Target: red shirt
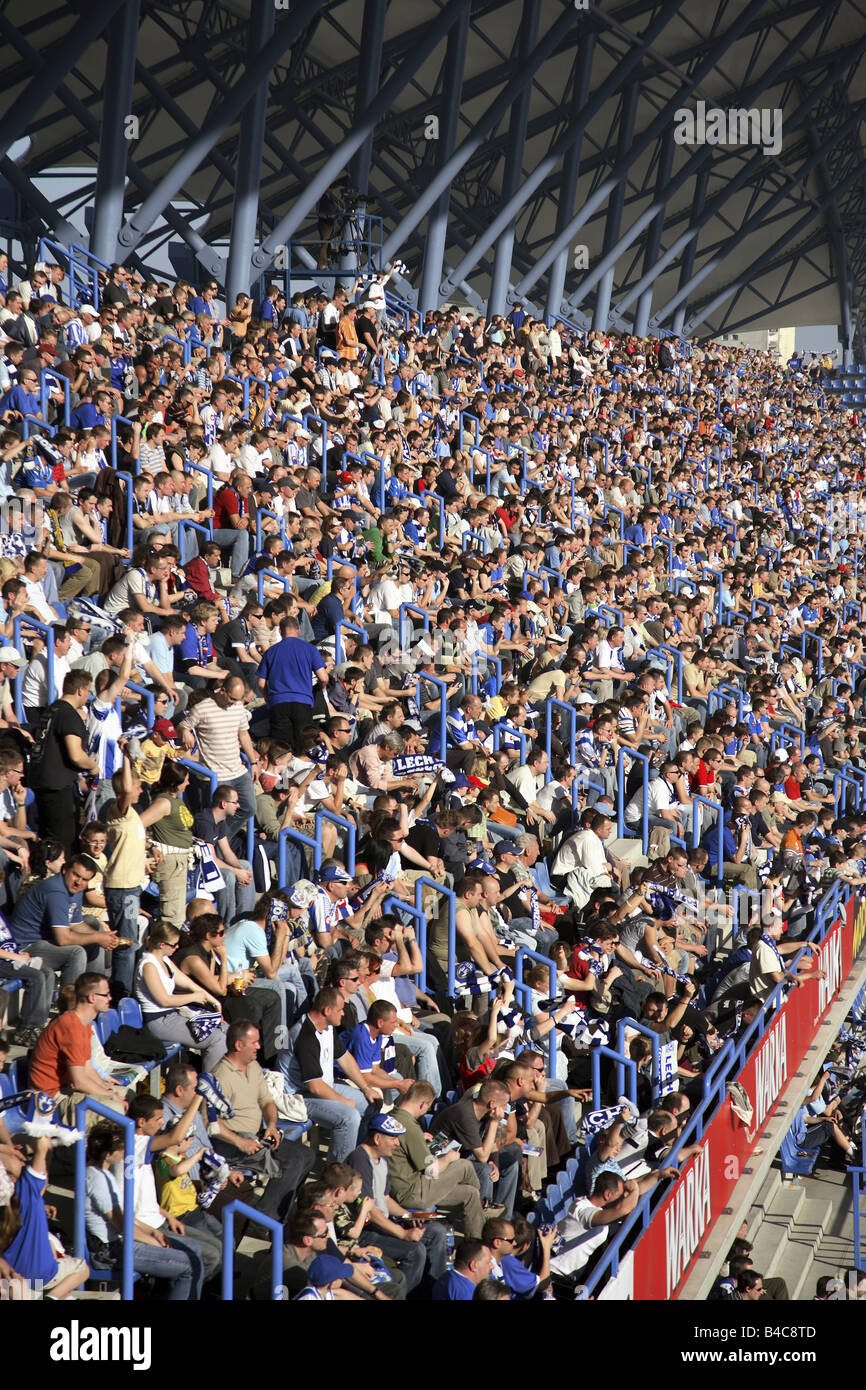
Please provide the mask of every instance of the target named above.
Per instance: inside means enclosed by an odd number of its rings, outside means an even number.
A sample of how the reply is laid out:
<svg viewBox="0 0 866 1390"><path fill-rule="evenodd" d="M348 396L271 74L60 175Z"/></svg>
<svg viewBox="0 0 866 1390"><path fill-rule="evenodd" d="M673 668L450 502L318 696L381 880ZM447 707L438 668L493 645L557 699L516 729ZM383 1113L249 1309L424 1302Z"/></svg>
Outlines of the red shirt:
<svg viewBox="0 0 866 1390"><path fill-rule="evenodd" d="M233 516L247 516L249 512L248 501L240 499L234 488L226 486L217 493L214 498L214 512L213 525L215 530L230 530L234 529L229 518Z"/></svg>
<svg viewBox="0 0 866 1390"><path fill-rule="evenodd" d="M30 1088L54 1095L72 1082L69 1067L85 1065L91 1059L91 1029L79 1019L75 1010L68 1010L53 1020L43 1032L37 1042L30 1062L29 1075Z"/></svg>
<svg viewBox="0 0 866 1390"><path fill-rule="evenodd" d="M212 602L219 602L219 597L213 587L210 568L202 557L196 557L184 566L184 571L188 582L200 598Z"/></svg>
<svg viewBox="0 0 866 1390"><path fill-rule="evenodd" d="M785 794L792 800L800 800L802 791L801 785L797 779L793 776L789 776L784 783Z"/></svg>

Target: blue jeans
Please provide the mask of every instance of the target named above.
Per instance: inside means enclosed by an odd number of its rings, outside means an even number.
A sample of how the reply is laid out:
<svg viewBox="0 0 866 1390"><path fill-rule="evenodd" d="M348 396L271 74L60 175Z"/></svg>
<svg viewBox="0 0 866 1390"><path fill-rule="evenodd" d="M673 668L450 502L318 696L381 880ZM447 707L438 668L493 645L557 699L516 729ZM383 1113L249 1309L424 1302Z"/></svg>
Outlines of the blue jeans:
<svg viewBox="0 0 866 1390"><path fill-rule="evenodd" d="M482 1200L494 1200L505 1207L503 1215L507 1219L512 1219L521 1170L522 1153L519 1144L511 1144L491 1155L491 1161L495 1162L499 1169L499 1178L494 1184L488 1164L483 1164L473 1157L469 1159L478 1176Z"/></svg>
<svg viewBox="0 0 866 1390"><path fill-rule="evenodd" d="M329 1130L332 1135L328 1155L328 1162L344 1161L359 1144L362 1125L367 1114L372 1109L360 1091L345 1083L335 1082L333 1089L346 1100L352 1101L350 1106L334 1100L304 1096L308 1117L312 1122Z"/></svg>
<svg viewBox="0 0 866 1390"><path fill-rule="evenodd" d="M446 1269L446 1231L443 1223L432 1221L425 1226L421 1240L416 1242L401 1239L370 1224L362 1234L359 1241L360 1245L375 1245L381 1248L384 1256L394 1262L406 1281L407 1294L417 1287L423 1277L425 1266L429 1260L430 1278L436 1281Z"/></svg>
<svg viewBox="0 0 866 1390"><path fill-rule="evenodd" d="M248 561L250 552L250 534L246 529L231 529L213 530L212 540L221 547L231 549L230 564L232 574L235 579L239 578Z"/></svg>
<svg viewBox="0 0 866 1390"><path fill-rule="evenodd" d="M130 947L119 947L112 953L111 980L117 996L127 996L132 993L135 964L139 940L139 917L141 888L120 889L116 888L104 888L110 928L119 935L131 939L135 944Z"/></svg>
<svg viewBox="0 0 866 1390"><path fill-rule="evenodd" d="M232 870L221 870L225 885L223 889L218 890L215 896L216 909L228 926L238 917L247 917L254 907L257 895L254 883L251 878L250 884L241 884ZM251 866L248 861L239 860L240 867L251 872Z"/></svg>
<svg viewBox="0 0 866 1390"><path fill-rule="evenodd" d="M163 1248L139 1241L134 1242L134 1270L139 1273L169 1280L168 1301L183 1301L198 1300L200 1296L204 1269L200 1248L193 1239L165 1233L169 1248Z"/></svg>
<svg viewBox="0 0 866 1390"><path fill-rule="evenodd" d="M255 815L256 807L255 794L252 779L248 772L244 772L234 779L224 779L220 785L232 787L237 791L240 805L237 813L226 820L226 833L229 840L241 830L246 828L247 822L250 817Z"/></svg>
<svg viewBox="0 0 866 1390"><path fill-rule="evenodd" d="M401 1032L395 1035L395 1042L399 1042L409 1050L415 1059L418 1079L426 1081L433 1086L437 1098L441 1093L441 1075L439 1063L439 1047L437 1039L433 1034L418 1030L409 1035Z"/></svg>

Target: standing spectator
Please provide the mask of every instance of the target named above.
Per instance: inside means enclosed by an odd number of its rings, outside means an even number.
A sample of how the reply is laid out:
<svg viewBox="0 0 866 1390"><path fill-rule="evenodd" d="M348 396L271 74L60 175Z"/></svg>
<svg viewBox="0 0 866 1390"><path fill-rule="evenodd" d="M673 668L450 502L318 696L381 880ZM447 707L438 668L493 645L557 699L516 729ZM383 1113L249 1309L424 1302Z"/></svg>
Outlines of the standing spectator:
<svg viewBox="0 0 866 1390"><path fill-rule="evenodd" d="M84 671L71 671L65 676L61 697L52 708L47 729L38 757L30 762L29 785L34 789L41 837L56 839L68 849L73 845L76 821L74 792L81 772L97 775L98 763L86 753L86 724L80 712L89 699L92 678Z"/></svg>
<svg viewBox="0 0 866 1390"><path fill-rule="evenodd" d="M280 624L281 640L267 650L262 660L257 683L259 692L265 696L268 709L271 736L297 752L301 749L300 734L310 721L313 705L313 677L323 687L327 686L328 679L324 661L314 646L300 639L298 618L287 616Z"/></svg>

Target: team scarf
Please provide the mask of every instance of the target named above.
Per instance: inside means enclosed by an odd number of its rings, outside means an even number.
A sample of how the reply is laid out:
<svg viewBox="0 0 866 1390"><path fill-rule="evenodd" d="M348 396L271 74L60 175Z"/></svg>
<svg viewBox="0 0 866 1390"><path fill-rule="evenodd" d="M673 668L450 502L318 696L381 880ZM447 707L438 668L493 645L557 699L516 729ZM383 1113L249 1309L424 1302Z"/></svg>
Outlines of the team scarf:
<svg viewBox="0 0 866 1390"><path fill-rule="evenodd" d="M666 963L660 964L636 949L632 953L640 965L652 970L656 970L675 979L681 983L686 983L690 982L690 977L686 974L679 973Z"/></svg>
<svg viewBox="0 0 866 1390"><path fill-rule="evenodd" d="M654 914L666 920L674 915L674 904L682 907L693 915L697 915L699 911L698 901L692 896L685 893L667 881L655 881L643 885L643 891L653 907Z"/></svg>
<svg viewBox="0 0 866 1390"><path fill-rule="evenodd" d="M605 954L603 945L598 941L584 940L584 949L579 950L577 954L579 959L588 962L588 971L599 978L608 971L610 958ZM593 953L601 952L600 958Z"/></svg>
<svg viewBox="0 0 866 1390"><path fill-rule="evenodd" d="M458 963L455 968L455 984L459 993L477 996L495 992L498 986L515 978L507 967L503 967L489 975L484 972L472 961Z"/></svg>
<svg viewBox="0 0 866 1390"><path fill-rule="evenodd" d="M768 945L775 955L780 970L784 973L785 967L782 958L775 941L765 933L762 933L760 940Z"/></svg>
<svg viewBox="0 0 866 1390"><path fill-rule="evenodd" d="M556 1029L575 1043L582 1046L607 1045L609 1041L609 1026L606 1020L589 1016L584 1009L579 1008L563 1020L555 1022ZM539 1009L549 1014L553 1013L564 1004L566 996L561 995L554 997L540 1000L538 1004Z"/></svg>
<svg viewBox="0 0 866 1390"><path fill-rule="evenodd" d="M346 909L342 916L348 916L359 910L364 905L374 889L380 883L389 884L395 882L399 874L399 870L395 871L386 866L352 899L351 905L346 901Z"/></svg>
<svg viewBox="0 0 866 1390"><path fill-rule="evenodd" d="M585 1143L591 1138L607 1129L622 1117L623 1105L617 1105L589 1113L583 1117L578 1134L578 1143Z"/></svg>
<svg viewBox="0 0 866 1390"><path fill-rule="evenodd" d="M297 964L299 957L298 951L303 948L307 953L314 945L313 938L308 919L295 920L289 917L289 906L281 900L273 900L270 905L265 926L266 939L269 952L273 950L275 928L278 922L287 922L289 933L289 947L286 954Z"/></svg>
<svg viewBox="0 0 866 1390"><path fill-rule="evenodd" d="M428 775L438 775L444 766L443 760L424 754L399 755L391 764L393 775L398 778Z"/></svg>

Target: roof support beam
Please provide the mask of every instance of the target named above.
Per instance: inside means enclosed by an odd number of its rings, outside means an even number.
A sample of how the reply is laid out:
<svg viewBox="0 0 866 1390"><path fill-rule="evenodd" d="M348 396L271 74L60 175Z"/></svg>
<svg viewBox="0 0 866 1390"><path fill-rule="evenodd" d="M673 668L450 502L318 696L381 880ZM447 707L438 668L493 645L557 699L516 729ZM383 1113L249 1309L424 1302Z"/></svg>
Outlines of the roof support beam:
<svg viewBox="0 0 866 1390"><path fill-rule="evenodd" d="M828 151L849 131L857 128L862 117L862 108L858 110L820 146L783 188L766 200L757 219L752 221L749 231L754 234L762 228L781 199L792 189L805 181L820 164ZM736 248L742 246L742 235L738 232L728 238L697 272L691 276L653 317L650 327L658 327ZM790 241L815 218L815 206L822 209L832 205L833 198L843 191L839 188L827 195L801 218L794 228L786 231L786 240ZM711 204L703 213L703 222L711 215L712 203L717 200L711 200ZM842 187L851 186L847 181Z"/></svg>
<svg viewBox="0 0 866 1390"><path fill-rule="evenodd" d="M95 42L125 0L99 0L76 24L67 36L57 54L51 57L38 75L34 77L0 122L0 156L5 156L18 139L26 132L36 115L55 93L58 85L88 48Z"/></svg>
<svg viewBox="0 0 866 1390"><path fill-rule="evenodd" d="M363 113L374 99L379 87L387 0L365 0L355 101L355 125L361 120ZM350 182L365 194L369 191L369 185L373 139L373 129L349 162L348 173Z"/></svg>
<svg viewBox="0 0 866 1390"><path fill-rule="evenodd" d="M321 167L292 207L265 240L253 256L254 270L263 270L270 265L278 247L285 244L333 180L373 131L381 115L387 110L459 19L463 8L464 0L450 0L437 17L417 33L412 53L381 89L374 100L365 110L354 128ZM386 249L382 258L387 259L394 253Z"/></svg>
<svg viewBox="0 0 866 1390"><path fill-rule="evenodd" d="M584 130L581 130L579 137L570 147L565 156L557 205L555 233L559 233L572 217L578 185L583 147ZM581 37L570 119L577 121L589 98L596 35L594 30L586 29ZM551 266L545 313L552 318L560 312L568 264L569 249L564 248Z"/></svg>
<svg viewBox="0 0 866 1390"><path fill-rule="evenodd" d="M437 154L437 169L441 169L454 153L459 126L459 119L464 87L464 73L471 6L471 0L466 0L461 17L449 33L440 106ZM430 212L424 254L418 305L423 312L436 308L440 304L439 287L442 276L447 236L449 210L451 201L450 184L440 195Z"/></svg>
<svg viewBox="0 0 866 1390"><path fill-rule="evenodd" d="M231 230L226 278L227 311L234 307L237 295L248 291L251 283L251 259L255 244L258 220L262 160L269 85L265 79L255 90L242 114L235 158L235 175ZM274 33L276 15L273 0L253 0L250 19L248 63L252 63L258 51L266 49Z"/></svg>
<svg viewBox="0 0 866 1390"><path fill-rule="evenodd" d="M102 116L95 190L93 228L90 240L90 250L108 264L115 262L117 237L122 221L127 162L130 145L125 119L132 110L135 69L135 56L138 39L140 7L139 0L127 0L120 12L113 18L108 35Z"/></svg>
<svg viewBox="0 0 866 1390"><path fill-rule="evenodd" d="M691 224L661 257L623 296L616 305L617 312L622 313L663 273L692 240L699 235L704 223L717 214L721 207L766 164L760 153L744 163L740 172L727 182L723 190L710 199L700 225ZM866 39L864 37L814 92L807 93L802 105L787 124L788 132L795 131L806 122L810 108L832 87L839 77L839 68L843 69L858 61L866 49ZM669 188L668 196L677 191L706 155L700 155L688 161ZM623 248L640 233L640 218L626 235ZM753 89L736 104L750 103L762 89L763 83L757 92ZM789 180L789 187L794 188L803 180ZM654 203L651 212L663 207L663 203ZM794 44L800 42L800 34Z"/></svg>
<svg viewBox="0 0 866 1390"><path fill-rule="evenodd" d="M502 183L502 197L508 201L520 184L532 85L525 85L511 106L509 122L509 141ZM505 297L509 282L515 234L515 222L513 218L503 229L496 241L493 272L487 310L488 319L505 311ZM519 67L528 61L537 38L540 7L540 0L523 0L522 18L517 44Z"/></svg>
<svg viewBox="0 0 866 1390"><path fill-rule="evenodd" d="M674 147L674 133L672 125L663 139L659 155L654 202L661 205L648 229L644 254L644 272L654 263L658 256L664 227L667 192L672 170ZM648 333L648 322L652 304L653 287L651 283L643 292L637 306L633 332L640 337L646 337Z"/></svg>
<svg viewBox="0 0 866 1390"><path fill-rule="evenodd" d="M469 136L440 170L423 193L386 240L383 254L386 259L393 257L430 209L471 157L483 144L488 134L492 132L520 94L532 81L536 72L553 52L562 38L571 32L581 13L573 8L564 12L529 56L525 68L494 101L478 120ZM456 283L455 277L449 275L448 283Z"/></svg>
<svg viewBox="0 0 866 1390"><path fill-rule="evenodd" d="M632 81L623 93L617 147L617 161L622 162L631 146L639 94L639 83ZM603 247L606 254L619 238L626 188L625 179L619 181L609 201L605 227ZM615 264L610 264L599 281L593 317L593 330L607 331L615 268Z"/></svg>
<svg viewBox="0 0 866 1390"><path fill-rule="evenodd" d="M275 31L273 37L257 54L240 79L217 106L185 151L136 212L121 228L118 239L123 255L135 249L144 233L150 228L210 152L223 133L235 120L262 83L267 84L271 70L282 55L300 36L307 25L320 11L325 0L304 0Z"/></svg>
<svg viewBox="0 0 866 1390"><path fill-rule="evenodd" d="M722 52L716 51L714 56L694 71L686 85L677 92L635 143L625 158L599 186L569 226L569 239L610 196L620 180L625 179L632 163L655 138L666 133L676 111L717 64ZM751 103L767 86L771 85L788 60L787 48L761 78L751 85L745 94L733 93L720 100L728 104ZM650 223L665 204L654 201L627 231L610 254L616 260ZM713 147L706 147L690 158L683 167L667 191L668 198L713 157ZM583 302L608 268L606 257L604 266L598 265L580 282L568 301L567 312ZM762 8L763 0L753 0L720 42L723 49L730 47L755 9ZM790 45L794 50L804 43L821 21L821 11L816 11ZM541 275L550 263L552 247L548 249L536 268ZM620 301L615 308L620 315L625 306Z"/></svg>

